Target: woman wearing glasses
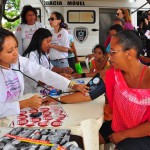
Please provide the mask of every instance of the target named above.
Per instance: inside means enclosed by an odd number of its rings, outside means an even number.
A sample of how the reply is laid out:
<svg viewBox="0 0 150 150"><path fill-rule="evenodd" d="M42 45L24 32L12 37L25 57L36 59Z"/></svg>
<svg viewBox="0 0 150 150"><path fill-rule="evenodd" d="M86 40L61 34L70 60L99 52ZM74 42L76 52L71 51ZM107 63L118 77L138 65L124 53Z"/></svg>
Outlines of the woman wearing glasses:
<svg viewBox="0 0 150 150"><path fill-rule="evenodd" d="M51 62L53 65L53 66L62 68L67 67L69 66L68 61L68 51L70 47L69 48L69 43L68 32L65 28L64 30L64 18L61 13L57 12L53 12L48 20L49 20L50 24L51 27L55 29L51 31L53 36L52 39L52 41L50 45L50 50L49 54Z"/></svg>
<svg viewBox="0 0 150 150"><path fill-rule="evenodd" d="M134 30L134 28L132 24L131 17L129 13L128 9L121 8L117 10L116 17L124 20L125 21L124 25L124 29L127 30Z"/></svg>
<svg viewBox="0 0 150 150"><path fill-rule="evenodd" d="M29 5L25 5L23 8L22 12L21 13L21 23L17 28L15 32L16 38L17 36L18 44L19 54L22 55L23 53L27 48L30 42L35 31L39 28L45 27L41 24L41 23L37 21L37 13L36 9Z"/></svg>
<svg viewBox="0 0 150 150"><path fill-rule="evenodd" d="M104 78L106 89L106 93L110 106L112 110L112 121L108 121L103 123L102 127L100 129L100 143L106 143L113 142L116 146L116 150L146 150L150 149L150 89L150 68L140 63L139 58L140 52L142 49L142 42L138 36L131 31L124 30L119 32L111 38L110 47L111 47L110 54L110 58L111 64L113 68L107 71Z"/></svg>

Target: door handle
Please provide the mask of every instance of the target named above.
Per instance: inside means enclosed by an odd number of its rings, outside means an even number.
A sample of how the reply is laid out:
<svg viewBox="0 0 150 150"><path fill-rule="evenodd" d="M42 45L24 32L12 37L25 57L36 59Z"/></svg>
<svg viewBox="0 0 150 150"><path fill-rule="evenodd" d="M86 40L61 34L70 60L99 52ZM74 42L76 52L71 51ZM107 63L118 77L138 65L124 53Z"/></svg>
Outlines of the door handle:
<svg viewBox="0 0 150 150"><path fill-rule="evenodd" d="M92 30L93 32L100 31L98 29L93 28Z"/></svg>

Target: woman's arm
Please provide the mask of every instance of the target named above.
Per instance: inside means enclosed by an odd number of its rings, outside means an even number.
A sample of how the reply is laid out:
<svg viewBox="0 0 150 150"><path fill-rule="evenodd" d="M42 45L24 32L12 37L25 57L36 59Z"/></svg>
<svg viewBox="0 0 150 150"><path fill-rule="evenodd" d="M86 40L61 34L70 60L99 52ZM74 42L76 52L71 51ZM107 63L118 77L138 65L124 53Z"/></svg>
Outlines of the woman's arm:
<svg viewBox="0 0 150 150"><path fill-rule="evenodd" d="M54 48L56 50L63 52L68 52L69 48L70 48L69 45L69 38L68 31L64 29L60 29L62 30L61 35L61 40L59 44L60 45L50 44L50 48Z"/></svg>
<svg viewBox="0 0 150 150"><path fill-rule="evenodd" d="M84 73L85 75L85 77L93 77L98 73L100 73L100 77L104 80L102 81L105 81L105 76L107 69L103 70L102 70L94 72ZM83 78L82 75L82 74L73 73L75 74L71 75L75 78ZM108 67L108 69L109 69L109 68Z"/></svg>
<svg viewBox="0 0 150 150"><path fill-rule="evenodd" d="M0 108L0 118L9 116L14 115L16 115L20 113L20 109L29 107L35 109L39 108L45 100L46 99L43 99L37 95L34 95L34 96L28 99L20 101L18 100L11 102L4 102L2 103L1 101Z"/></svg>
<svg viewBox="0 0 150 150"><path fill-rule="evenodd" d="M60 89L64 91L65 91L69 88L80 91L81 92L84 94L88 92L87 87L85 85L81 84L74 84L69 80L58 74L48 69L46 69L43 67L33 62L29 61L29 59L20 56L19 58L20 62L21 69L23 72L25 74L37 81L39 81L39 80L47 84L48 85L55 87L56 89Z"/></svg>
<svg viewBox="0 0 150 150"><path fill-rule="evenodd" d="M82 73L85 74L85 77L92 77L97 73L99 72L90 72L88 73ZM75 73L71 76L73 76L73 78L83 78L82 75L82 74Z"/></svg>
<svg viewBox="0 0 150 150"><path fill-rule="evenodd" d="M64 73L71 74L73 71L73 69L69 67L61 68L55 67L54 66L51 70L57 73Z"/></svg>
<svg viewBox="0 0 150 150"><path fill-rule="evenodd" d="M91 100L90 96L86 96L83 94L79 92L76 92L68 95L62 96L60 98L60 102L68 103L69 104L73 103L77 103L91 101ZM47 99L49 103L53 102L57 102L55 100L49 97L47 97ZM59 99L58 100L59 102Z"/></svg>
<svg viewBox="0 0 150 150"><path fill-rule="evenodd" d="M109 53L106 53L106 54L103 61L101 63L101 68L103 68L103 70L109 58Z"/></svg>
<svg viewBox="0 0 150 150"><path fill-rule="evenodd" d="M42 104L44 101L40 96L36 95L35 95L30 98L25 100L19 101L20 109L26 108L29 107L34 109L38 109Z"/></svg>
<svg viewBox="0 0 150 150"><path fill-rule="evenodd" d="M150 122L146 122L134 128L129 129L122 131L122 134L127 138L137 138L141 137L148 136L150 135Z"/></svg>
<svg viewBox="0 0 150 150"><path fill-rule="evenodd" d="M150 136L150 122L146 122L142 124L137 126L137 127L132 128L124 130L124 131L117 132L110 135L110 141L111 141L116 144L117 143L127 138L138 138L146 136Z"/></svg>
<svg viewBox="0 0 150 150"><path fill-rule="evenodd" d="M63 72L63 68L53 67L51 70L57 73L62 73Z"/></svg>
<svg viewBox="0 0 150 150"><path fill-rule="evenodd" d="M104 83L102 80L99 80L99 83L95 85L93 83L93 85L89 85L89 84L87 85L91 87L92 86L92 90L88 90L90 91L84 95L78 92L73 93L68 95L62 96L60 97L60 101L66 103L74 103L85 102L96 99L98 97L105 93L105 89L106 91ZM49 102L53 102L56 100L49 98L48 102L49 100ZM93 80L95 78L99 77L96 75L96 76L91 79Z"/></svg>
<svg viewBox="0 0 150 150"><path fill-rule="evenodd" d="M69 50L74 53L76 61L77 62L79 62L78 58L77 53L74 42L71 42L71 48Z"/></svg>
<svg viewBox="0 0 150 150"><path fill-rule="evenodd" d="M54 72L41 66L41 65L36 64L38 63L33 62L28 59L24 57L20 57L20 59L19 57L20 63L23 68L22 68L24 73L37 81L41 81L47 84L48 85L52 86L58 89L65 90L67 89L70 82L71 81ZM59 83L61 82L62 84Z"/></svg>
<svg viewBox="0 0 150 150"><path fill-rule="evenodd" d="M53 48L59 51L64 52L68 52L69 48L67 47L57 45L51 44L50 43L50 48Z"/></svg>
<svg viewBox="0 0 150 150"><path fill-rule="evenodd" d="M145 63L150 63L150 58L143 56L141 56L139 57L140 61L141 61Z"/></svg>

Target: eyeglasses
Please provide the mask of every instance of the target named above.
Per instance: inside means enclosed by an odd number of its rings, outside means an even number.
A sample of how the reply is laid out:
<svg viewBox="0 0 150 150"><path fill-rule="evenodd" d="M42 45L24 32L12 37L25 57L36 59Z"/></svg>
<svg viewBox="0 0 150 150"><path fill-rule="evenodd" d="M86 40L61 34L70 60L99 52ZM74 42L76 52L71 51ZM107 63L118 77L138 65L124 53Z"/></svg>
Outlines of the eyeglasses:
<svg viewBox="0 0 150 150"><path fill-rule="evenodd" d="M52 17L47 20L50 21L58 20L59 19L55 18Z"/></svg>
<svg viewBox="0 0 150 150"><path fill-rule="evenodd" d="M112 51L111 51L108 53L112 56L116 53L121 51L125 51L123 50L114 51L116 50Z"/></svg>

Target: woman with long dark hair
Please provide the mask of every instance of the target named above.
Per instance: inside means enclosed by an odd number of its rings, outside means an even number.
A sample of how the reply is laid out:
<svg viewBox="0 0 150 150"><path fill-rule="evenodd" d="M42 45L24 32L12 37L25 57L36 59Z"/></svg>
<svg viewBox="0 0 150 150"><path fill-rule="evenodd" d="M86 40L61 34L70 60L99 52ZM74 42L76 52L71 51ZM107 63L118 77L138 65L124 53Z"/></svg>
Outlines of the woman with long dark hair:
<svg viewBox="0 0 150 150"><path fill-rule="evenodd" d="M59 73L64 76L68 78L72 78L70 77L72 76L67 73L72 73L73 70L69 67L62 68L54 67L50 62L49 56L48 55L50 47L51 39L52 41L52 36L51 32L47 29L43 28L39 28L38 31L37 29L33 35L31 42L26 50L22 55L27 57L32 61L33 61L38 64L41 65L47 69L49 69L57 73ZM37 92L37 83L34 82L27 78L26 77L25 92L26 93L33 92Z"/></svg>
<svg viewBox="0 0 150 150"><path fill-rule="evenodd" d="M58 12L54 11L56 12L53 12L48 20L49 20L50 24L51 27L55 29L53 30L52 31L53 36L52 39L52 44L49 46L51 47L49 55L50 55L51 62L54 66L64 68L64 67L68 67L69 66L68 61L68 51L70 47L69 48L69 43L68 32L65 28L64 30L64 18L62 14Z"/></svg>

